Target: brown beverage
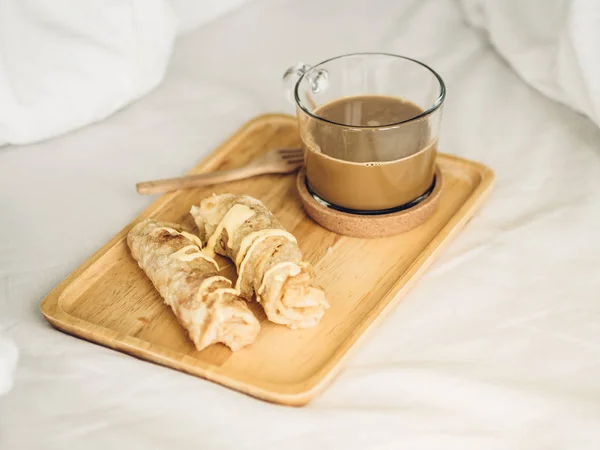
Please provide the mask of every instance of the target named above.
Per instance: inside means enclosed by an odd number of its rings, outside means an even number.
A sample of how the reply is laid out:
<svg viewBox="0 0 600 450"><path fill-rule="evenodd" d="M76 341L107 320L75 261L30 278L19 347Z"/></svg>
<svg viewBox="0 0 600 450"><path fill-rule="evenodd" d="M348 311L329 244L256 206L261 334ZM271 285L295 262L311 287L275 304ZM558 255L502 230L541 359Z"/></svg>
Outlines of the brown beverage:
<svg viewBox="0 0 600 450"><path fill-rule="evenodd" d="M369 95L342 98L320 106L313 112L316 116L341 125L333 126L328 122L311 119L302 136L305 152L307 176L311 190L330 203L347 208L359 210L375 210L393 208L407 203L419 197L429 189L433 181L437 141L432 140L427 119L420 118L407 122L423 113L422 109L410 101L394 97ZM353 129L351 127L374 127ZM405 122L400 126L396 125L400 122Z"/></svg>

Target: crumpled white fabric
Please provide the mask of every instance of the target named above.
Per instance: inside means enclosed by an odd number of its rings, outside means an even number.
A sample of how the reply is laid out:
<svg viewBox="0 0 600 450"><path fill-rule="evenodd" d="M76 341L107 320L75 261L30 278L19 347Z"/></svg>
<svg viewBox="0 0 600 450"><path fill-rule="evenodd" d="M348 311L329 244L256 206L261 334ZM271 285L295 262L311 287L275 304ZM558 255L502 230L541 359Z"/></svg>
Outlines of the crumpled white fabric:
<svg viewBox="0 0 600 450"><path fill-rule="evenodd" d="M176 27L175 17L165 0L59 0L48 2L41 0L3 0L0 4L0 141L13 144L22 144L50 138L104 118L151 90L162 80L171 51Z"/></svg>
<svg viewBox="0 0 600 450"><path fill-rule="evenodd" d="M598 2L590 0L460 0L466 19L471 25L484 31L488 36L491 43L522 78L532 86L549 97L564 104L585 115L600 126L600 7Z"/></svg>
<svg viewBox="0 0 600 450"><path fill-rule="evenodd" d="M11 388L13 383L14 371L16 367L18 352L16 347L12 341L5 337L0 332L0 395L5 394Z"/></svg>
<svg viewBox="0 0 600 450"><path fill-rule="evenodd" d="M39 0L1 0L0 5L0 144L26 144L55 137L103 119L154 89L163 79L177 33L188 31L217 17L242 4L245 0L197 1L189 0L57 0L50 2Z"/></svg>
<svg viewBox="0 0 600 450"><path fill-rule="evenodd" d="M241 6L250 0L203 0L199 1L195 0L170 0L171 5L178 19L178 32L183 33L188 32L202 25L206 24L235 9Z"/></svg>

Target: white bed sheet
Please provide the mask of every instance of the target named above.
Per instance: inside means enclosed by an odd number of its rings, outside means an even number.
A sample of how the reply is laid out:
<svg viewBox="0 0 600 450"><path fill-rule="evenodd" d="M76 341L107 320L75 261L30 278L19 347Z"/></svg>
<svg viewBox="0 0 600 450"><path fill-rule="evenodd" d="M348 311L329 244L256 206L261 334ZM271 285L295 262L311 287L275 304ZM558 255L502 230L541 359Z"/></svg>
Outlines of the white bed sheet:
<svg viewBox="0 0 600 450"><path fill-rule="evenodd" d="M600 442L600 280L598 276L600 248L600 130L585 118L528 87L461 18L458 6L450 0L401 2L348 0L343 2L257 0L179 39L164 83L147 97L102 122L49 142L0 150L0 329L17 343L20 353L14 388L0 400L0 446L1 450L142 448L147 449L305 449L309 448L378 449L596 449ZM446 79L448 90L440 143L442 151L482 161L497 171L497 185L488 202L410 293L353 356L332 385L305 408L280 407L256 400L205 381L73 338L50 328L39 312L39 301L59 282L153 200L134 193L135 181L185 172L250 117L264 111L292 111L280 90L280 75L287 66L300 60L317 62L331 56L356 51L388 51L428 61Z"/></svg>

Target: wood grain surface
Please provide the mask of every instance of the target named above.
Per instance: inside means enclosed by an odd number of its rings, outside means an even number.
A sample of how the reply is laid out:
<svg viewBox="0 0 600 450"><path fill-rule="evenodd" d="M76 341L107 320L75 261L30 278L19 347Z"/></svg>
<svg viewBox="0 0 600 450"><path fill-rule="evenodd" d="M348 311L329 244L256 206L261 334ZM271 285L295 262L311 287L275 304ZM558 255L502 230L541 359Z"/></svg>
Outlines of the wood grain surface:
<svg viewBox="0 0 600 450"><path fill-rule="evenodd" d="M304 405L334 378L351 349L393 308L424 271L438 252L466 223L491 189L494 175L486 166L447 155L439 155L437 163L445 178L438 208L428 221L406 233L395 236L368 240L337 235L317 225L304 212L296 191L296 175L267 175L221 185L172 192L162 196L54 289L42 302L41 309L47 320L60 330L146 360L199 376L264 400L291 405ZM198 352L148 279L129 254L125 236L134 223L148 217L193 225L189 212L190 207L213 193L249 194L262 200L297 238L306 259L315 266L317 282L325 288L331 306L317 328L295 331L267 322L261 309L253 302L250 306L261 322L262 330L254 344L236 353L219 344ZM242 166L263 152L272 149L300 145L295 118L284 115L265 115L250 121L189 173L198 173ZM223 274L234 279L236 270L228 260L218 259Z"/></svg>

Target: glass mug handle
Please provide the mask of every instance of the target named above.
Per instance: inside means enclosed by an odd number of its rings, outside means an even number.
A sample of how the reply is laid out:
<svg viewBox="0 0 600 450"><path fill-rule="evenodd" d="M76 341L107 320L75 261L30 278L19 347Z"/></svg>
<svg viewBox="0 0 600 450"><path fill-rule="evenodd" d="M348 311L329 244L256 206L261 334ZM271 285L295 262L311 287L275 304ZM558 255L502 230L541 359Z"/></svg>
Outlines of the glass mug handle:
<svg viewBox="0 0 600 450"><path fill-rule="evenodd" d="M294 98L294 92L295 86L299 79L311 69L311 66L302 62L300 62L288 68L283 75L284 89L287 98L292 104L295 103ZM324 69L319 69L313 74L306 75L312 93L316 94L325 91L328 86L328 72Z"/></svg>

